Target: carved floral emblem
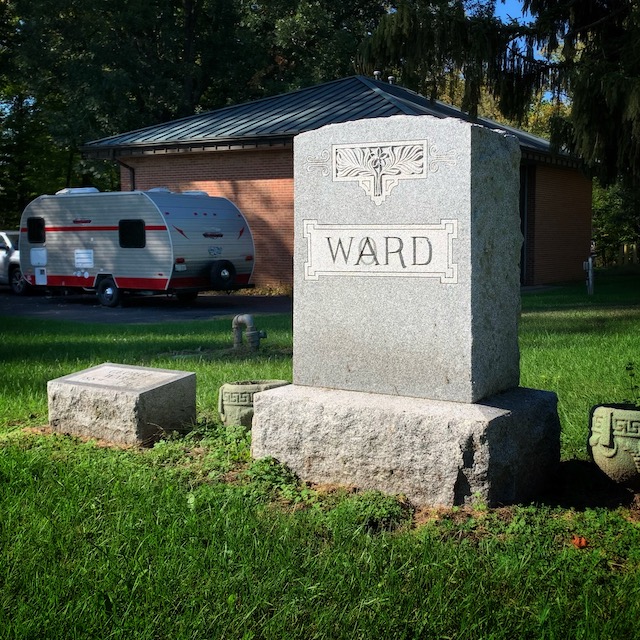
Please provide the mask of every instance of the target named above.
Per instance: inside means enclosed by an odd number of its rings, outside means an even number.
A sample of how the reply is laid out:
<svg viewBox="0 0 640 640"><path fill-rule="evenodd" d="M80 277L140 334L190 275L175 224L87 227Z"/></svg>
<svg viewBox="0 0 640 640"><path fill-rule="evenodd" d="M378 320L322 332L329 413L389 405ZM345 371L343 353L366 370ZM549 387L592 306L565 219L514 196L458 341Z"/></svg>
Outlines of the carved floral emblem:
<svg viewBox="0 0 640 640"><path fill-rule="evenodd" d="M408 143L410 144L348 146L338 145L334 146L334 181L357 181L369 197L377 204L382 204L400 180L422 178L426 177L426 145L422 143Z"/></svg>
<svg viewBox="0 0 640 640"><path fill-rule="evenodd" d="M401 180L424 179L428 173L434 173L438 171L440 164L455 165L456 161L455 152L440 154L435 146L426 140L418 141L333 145L331 156L325 149L318 158L307 158L306 167L308 171L319 168L326 177L331 170L333 182L357 182L376 205L381 205Z"/></svg>

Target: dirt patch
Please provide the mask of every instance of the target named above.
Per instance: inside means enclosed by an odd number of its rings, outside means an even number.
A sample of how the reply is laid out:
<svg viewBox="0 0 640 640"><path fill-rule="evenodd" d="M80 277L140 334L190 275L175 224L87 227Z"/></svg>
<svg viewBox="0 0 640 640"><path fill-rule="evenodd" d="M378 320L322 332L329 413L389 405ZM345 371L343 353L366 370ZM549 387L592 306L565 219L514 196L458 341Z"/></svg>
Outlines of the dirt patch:
<svg viewBox="0 0 640 640"><path fill-rule="evenodd" d="M56 436L73 438L81 442L86 443L92 442L96 446L99 448L105 448L127 450L137 448L141 448L141 445L137 445L112 442L94 437L77 435L63 434L55 432L48 426L42 426L40 427L25 427L21 429L21 432L32 435L49 436Z"/></svg>

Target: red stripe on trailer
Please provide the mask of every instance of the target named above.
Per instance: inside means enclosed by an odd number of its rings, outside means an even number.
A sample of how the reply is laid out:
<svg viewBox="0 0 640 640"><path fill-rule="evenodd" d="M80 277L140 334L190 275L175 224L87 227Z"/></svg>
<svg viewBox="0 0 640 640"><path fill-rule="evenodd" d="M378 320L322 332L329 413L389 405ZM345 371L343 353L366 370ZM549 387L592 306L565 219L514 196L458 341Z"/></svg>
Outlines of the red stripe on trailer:
<svg viewBox="0 0 640 640"><path fill-rule="evenodd" d="M102 231L119 231L119 226L97 226L85 226L81 227L73 226L57 226L45 227L45 232L67 232L71 231L75 232ZM167 227L160 225L145 225L145 231L166 231ZM25 233L26 228L21 230Z"/></svg>
<svg viewBox="0 0 640 640"><path fill-rule="evenodd" d="M117 286L122 289L155 290L163 290L167 288L169 282L168 278L161 277L155 278L125 277L114 278Z"/></svg>
<svg viewBox="0 0 640 640"><path fill-rule="evenodd" d="M75 232L102 231L117 231L119 227L115 226L87 226L83 227L69 226L53 226L49 227L45 227L45 233L63 232L67 232L71 231Z"/></svg>
<svg viewBox="0 0 640 640"><path fill-rule="evenodd" d="M58 287L74 287L93 288L95 281L95 277L85 278L81 276L66 275L55 275L47 274L47 286Z"/></svg>
<svg viewBox="0 0 640 640"><path fill-rule="evenodd" d="M151 278L129 277L121 277L119 278L114 278L117 287L124 289L151 290L166 290L168 283L168 279L164 277ZM85 278L81 276L67 275L55 275L47 274L47 286L56 287L72 287L93 288L96 280L96 276Z"/></svg>

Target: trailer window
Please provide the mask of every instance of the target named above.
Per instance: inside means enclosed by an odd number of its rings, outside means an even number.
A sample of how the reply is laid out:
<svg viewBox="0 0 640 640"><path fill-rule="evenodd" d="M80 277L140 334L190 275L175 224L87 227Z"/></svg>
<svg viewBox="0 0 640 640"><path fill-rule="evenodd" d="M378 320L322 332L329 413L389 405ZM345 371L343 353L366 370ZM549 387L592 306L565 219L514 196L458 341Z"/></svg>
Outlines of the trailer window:
<svg viewBox="0 0 640 640"><path fill-rule="evenodd" d="M144 220L125 220L119 220L119 243L122 248L144 248L146 244L145 229L145 224Z"/></svg>
<svg viewBox="0 0 640 640"><path fill-rule="evenodd" d="M43 217L29 217L27 220L27 230L29 243L34 244L45 244L45 222Z"/></svg>

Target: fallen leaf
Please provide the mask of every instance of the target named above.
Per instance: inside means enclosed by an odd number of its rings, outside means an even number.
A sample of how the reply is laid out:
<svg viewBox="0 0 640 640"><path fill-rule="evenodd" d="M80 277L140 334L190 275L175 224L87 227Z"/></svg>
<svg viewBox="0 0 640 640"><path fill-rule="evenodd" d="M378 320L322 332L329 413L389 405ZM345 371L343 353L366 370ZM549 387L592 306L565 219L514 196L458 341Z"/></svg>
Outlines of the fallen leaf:
<svg viewBox="0 0 640 640"><path fill-rule="evenodd" d="M573 535L572 538L572 544L578 549L583 549L587 547L588 545L587 539L581 536Z"/></svg>

